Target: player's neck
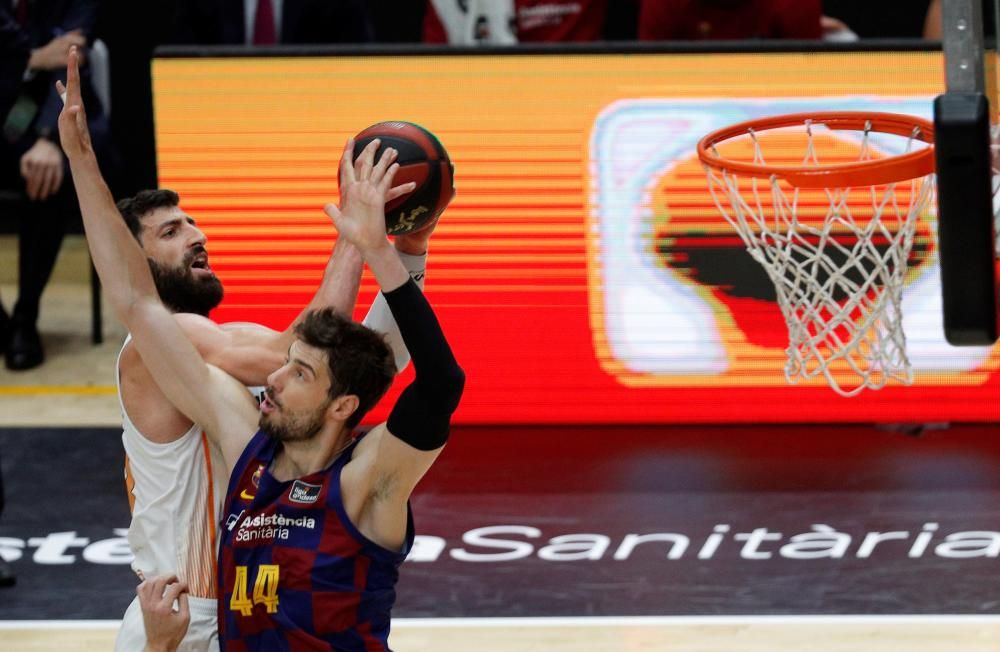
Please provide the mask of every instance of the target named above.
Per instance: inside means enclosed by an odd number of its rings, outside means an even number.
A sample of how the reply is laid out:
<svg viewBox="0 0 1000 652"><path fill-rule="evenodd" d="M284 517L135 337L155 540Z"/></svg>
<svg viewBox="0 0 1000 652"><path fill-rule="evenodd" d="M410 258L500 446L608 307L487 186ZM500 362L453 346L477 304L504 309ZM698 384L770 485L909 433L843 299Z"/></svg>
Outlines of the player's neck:
<svg viewBox="0 0 1000 652"><path fill-rule="evenodd" d="M348 447L352 440L351 431L340 424L326 424L322 430L313 438L303 441L283 442L272 463L271 474L277 481L287 481L315 473L328 467L340 453Z"/></svg>

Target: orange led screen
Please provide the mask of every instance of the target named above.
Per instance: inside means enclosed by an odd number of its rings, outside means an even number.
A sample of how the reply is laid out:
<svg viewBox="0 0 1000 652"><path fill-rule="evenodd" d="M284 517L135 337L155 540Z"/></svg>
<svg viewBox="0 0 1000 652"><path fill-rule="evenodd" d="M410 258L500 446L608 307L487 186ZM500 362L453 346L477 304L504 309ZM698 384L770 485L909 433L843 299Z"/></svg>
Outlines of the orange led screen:
<svg viewBox="0 0 1000 652"><path fill-rule="evenodd" d="M719 215L693 149L700 135L731 123L771 114L839 109L889 111L930 117L933 96L942 91L940 53L927 52L794 54L414 55L263 58L160 58L153 63L159 185L180 191L183 206L206 231L214 267L226 285L226 299L213 316L220 321L254 321L281 328L310 300L336 235L321 206L337 199L337 164L345 138L380 120L408 120L425 126L439 137L454 160L457 195L432 239L426 290L468 375L466 394L456 420L463 423L546 423L996 420L997 351L988 347L955 349L943 342L933 209L920 218L904 294L905 328L917 383L842 398L820 381L788 387L783 372L787 331L766 278ZM363 315L377 287L365 274L356 317ZM394 392L370 418L383 418Z"/></svg>

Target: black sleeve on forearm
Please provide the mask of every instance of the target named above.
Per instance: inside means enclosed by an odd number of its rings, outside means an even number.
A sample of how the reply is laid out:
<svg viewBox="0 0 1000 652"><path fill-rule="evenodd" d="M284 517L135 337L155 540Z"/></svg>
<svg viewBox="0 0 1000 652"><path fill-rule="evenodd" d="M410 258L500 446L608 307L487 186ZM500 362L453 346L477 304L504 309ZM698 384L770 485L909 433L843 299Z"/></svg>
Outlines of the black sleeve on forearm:
<svg viewBox="0 0 1000 652"><path fill-rule="evenodd" d="M451 415L458 406L464 386L465 377L452 352L430 305L414 281L410 279L400 287L383 294L397 324L404 342L410 354L415 371L415 380L403 390L388 418L387 427L393 435L417 449L427 451L443 446L448 437Z"/></svg>

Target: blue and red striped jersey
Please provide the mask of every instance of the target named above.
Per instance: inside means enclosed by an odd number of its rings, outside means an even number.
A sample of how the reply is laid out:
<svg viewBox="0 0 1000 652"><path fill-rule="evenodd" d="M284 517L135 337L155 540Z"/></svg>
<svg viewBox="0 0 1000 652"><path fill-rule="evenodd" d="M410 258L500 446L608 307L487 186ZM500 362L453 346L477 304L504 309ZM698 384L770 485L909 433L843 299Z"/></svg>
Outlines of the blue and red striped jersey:
<svg viewBox="0 0 1000 652"><path fill-rule="evenodd" d="M221 649L230 652L328 650L370 652L388 650L388 638L398 570L414 540L413 521L408 509L407 540L402 551L390 551L367 539L348 518L341 495L340 477L360 438L343 451L327 469L287 482L278 482L268 470L280 444L259 431L246 447L231 476L225 504L219 560L219 639Z"/></svg>

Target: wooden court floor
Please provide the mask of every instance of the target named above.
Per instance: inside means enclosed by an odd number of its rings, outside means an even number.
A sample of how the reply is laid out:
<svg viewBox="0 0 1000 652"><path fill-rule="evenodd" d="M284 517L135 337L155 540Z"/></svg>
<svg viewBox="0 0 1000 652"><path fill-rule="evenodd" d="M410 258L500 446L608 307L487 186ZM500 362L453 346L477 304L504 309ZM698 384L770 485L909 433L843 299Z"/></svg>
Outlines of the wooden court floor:
<svg viewBox="0 0 1000 652"><path fill-rule="evenodd" d="M486 620L399 620L394 623L390 643L397 652L435 651L446 652L544 652L646 652L661 651L688 652L770 652L779 651L854 652L866 651L893 652L985 652L1000 649L1000 619L993 618L861 617L838 617L756 618L722 617L718 618L638 619L500 619L495 625ZM20 622L0 625L0 649L21 652L52 652L68 650L94 652L112 649L117 624L100 621L95 623L40 623L28 626Z"/></svg>
<svg viewBox="0 0 1000 652"><path fill-rule="evenodd" d="M975 652L1000 650L1000 616L887 616L872 617L860 616L617 618L399 619L394 623L392 645L399 652L424 650L497 652L514 650L557 652L670 650L684 652L707 652L795 650L829 652L876 650L887 652ZM0 367L0 426L116 426L120 414L111 385L113 359L124 331L110 316L105 323L106 344L95 347L89 341L89 306L86 282L86 260L81 239L71 236L60 260L56 275L43 303L41 326L50 361L37 370L15 375ZM115 621L3 621L3 604L17 595L17 588L0 591L0 652L98 651L112 649L117 626ZM0 294L8 308L15 295L13 280L17 261L12 238L0 238Z"/></svg>

